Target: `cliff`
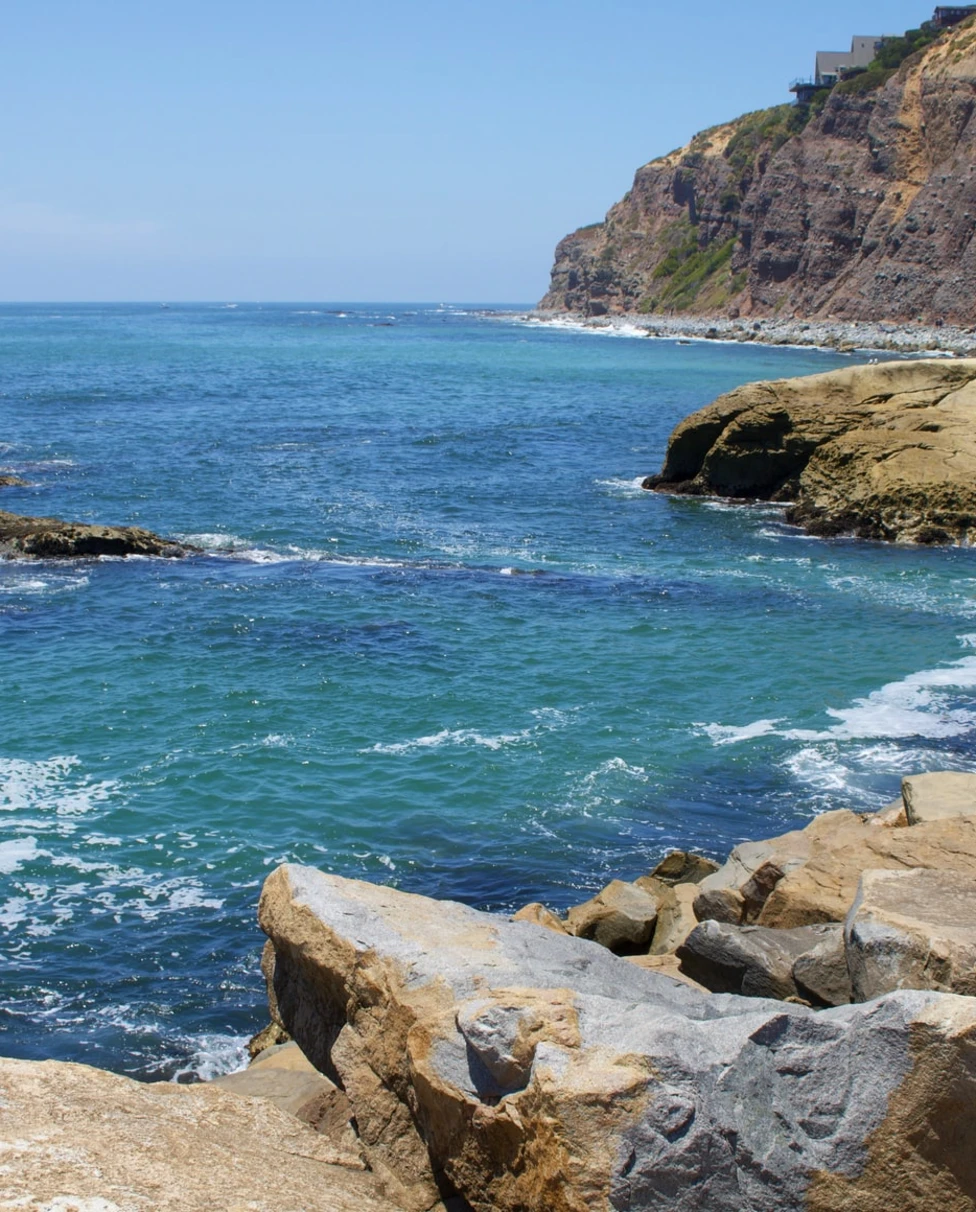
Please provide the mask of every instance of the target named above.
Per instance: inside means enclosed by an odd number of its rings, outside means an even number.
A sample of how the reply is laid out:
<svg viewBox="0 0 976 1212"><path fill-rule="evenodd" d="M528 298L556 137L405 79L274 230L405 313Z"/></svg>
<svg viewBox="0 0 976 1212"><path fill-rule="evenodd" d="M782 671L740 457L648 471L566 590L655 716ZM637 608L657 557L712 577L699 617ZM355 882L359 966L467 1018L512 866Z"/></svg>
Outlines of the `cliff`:
<svg viewBox="0 0 976 1212"><path fill-rule="evenodd" d="M777 106L700 133L686 146L639 168L629 193L598 223L569 234L557 247L550 289L539 308L596 315L642 312L710 315L975 324L976 316L976 19L969 19L905 61L894 74L871 72L836 87L817 107Z"/></svg>

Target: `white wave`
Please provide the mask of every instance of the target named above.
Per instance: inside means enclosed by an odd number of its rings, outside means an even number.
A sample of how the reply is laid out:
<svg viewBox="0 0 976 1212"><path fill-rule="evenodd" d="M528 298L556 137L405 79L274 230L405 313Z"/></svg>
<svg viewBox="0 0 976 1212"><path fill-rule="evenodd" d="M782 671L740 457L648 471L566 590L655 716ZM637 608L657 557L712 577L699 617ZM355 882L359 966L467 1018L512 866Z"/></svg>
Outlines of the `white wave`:
<svg viewBox="0 0 976 1212"><path fill-rule="evenodd" d="M408 741L386 744L378 743L360 752L369 752L385 754L401 754L424 749L438 749L445 746L481 746L495 751L509 745L523 744L532 740L534 730L526 729L516 733L486 735L474 729L443 729L438 733L414 738Z"/></svg>
<svg viewBox="0 0 976 1212"><path fill-rule="evenodd" d="M782 721L778 719L762 719L740 727L715 724L700 724L694 725L711 738L716 746L726 745L770 734L776 732L776 725Z"/></svg>
<svg viewBox="0 0 976 1212"><path fill-rule="evenodd" d="M642 486L645 476L639 476L634 478L616 477L594 481L597 486L609 488L617 494L629 497L640 497L648 495Z"/></svg>
<svg viewBox="0 0 976 1212"><path fill-rule="evenodd" d="M10 874L18 870L26 863L36 859L47 853L38 849L36 837L24 837L0 843L0 874Z"/></svg>
<svg viewBox="0 0 976 1212"><path fill-rule="evenodd" d="M173 1074L172 1080L178 1082L192 1077L204 1082L246 1068L248 1059L247 1050L248 1037L217 1033L195 1037L182 1037L178 1042L193 1048L190 1058ZM162 1062L159 1067L163 1067L166 1062Z"/></svg>
<svg viewBox="0 0 976 1212"><path fill-rule="evenodd" d="M80 764L78 756L57 756L49 759L34 761L0 757L0 811L52 812L59 817L74 817L90 812L96 805L107 800L117 787L115 780L92 781L87 775L73 773Z"/></svg>
<svg viewBox="0 0 976 1212"><path fill-rule="evenodd" d="M976 728L976 710L968 706L951 705L951 692L976 690L976 656L968 656L942 667L917 672L883 686L844 708L827 708L825 714L838 722L824 729L776 728L783 721L764 719L739 727L715 723L698 725L717 745L741 742L759 736L774 734L788 740L808 742L866 740L888 740L916 738L932 740L962 736ZM969 646L972 637L964 636L959 639Z"/></svg>
<svg viewBox="0 0 976 1212"><path fill-rule="evenodd" d="M0 584L0 594L17 595L28 595L51 594L70 592L89 585L89 576L75 574L44 579L36 576L15 574L9 577L5 575Z"/></svg>

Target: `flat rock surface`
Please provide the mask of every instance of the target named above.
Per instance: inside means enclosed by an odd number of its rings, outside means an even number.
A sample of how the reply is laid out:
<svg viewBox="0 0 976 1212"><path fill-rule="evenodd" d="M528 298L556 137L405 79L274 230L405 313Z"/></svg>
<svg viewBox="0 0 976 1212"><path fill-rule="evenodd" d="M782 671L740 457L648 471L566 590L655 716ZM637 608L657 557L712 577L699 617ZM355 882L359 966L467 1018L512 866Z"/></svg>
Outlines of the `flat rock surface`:
<svg viewBox="0 0 976 1212"><path fill-rule="evenodd" d="M373 1175L336 1163L335 1150L323 1137L263 1099L242 1098L209 1084L185 1086L168 1083L144 1084L80 1064L0 1059L0 1208L28 1212L230 1212L394 1212L398 1206L384 1197Z"/></svg>
<svg viewBox="0 0 976 1212"><path fill-rule="evenodd" d="M951 870L865 871L854 906L846 922L847 958L856 1001L864 1001L901 988L932 988L976 998L976 878Z"/></svg>
<svg viewBox="0 0 976 1212"><path fill-rule="evenodd" d="M946 819L962 816L976 816L976 775L963 772L933 772L905 777L902 782L902 796L908 823L914 825L926 821Z"/></svg>
<svg viewBox="0 0 976 1212"><path fill-rule="evenodd" d="M448 1183L479 1212L580 1212L649 1209L685 1212L890 1210L894 1190L900 1212L976 1209L976 1152L972 1147L972 1108L976 1103L976 999L926 992L898 992L872 1003L817 1012L792 1004L697 992L581 938L289 864L270 875L262 892L259 921L273 943L276 1012L314 1065L340 1081L352 1103L362 1146L375 1174L401 1183L395 1197L413 1212L428 1208Z"/></svg>
<svg viewBox="0 0 976 1212"><path fill-rule="evenodd" d="M174 558L191 554L197 549L170 539L163 538L148 530L138 527L96 525L63 521L55 518L23 516L0 510L0 558L31 559L57 559L94 557L102 555L123 556L135 555Z"/></svg>
<svg viewBox="0 0 976 1212"><path fill-rule="evenodd" d="M819 535L852 534L865 538L926 543L967 542L976 537L976 360L919 360L861 366L801 378L749 384L728 393L680 423L672 433L662 473L645 481L645 487L679 493L791 502L787 518Z"/></svg>

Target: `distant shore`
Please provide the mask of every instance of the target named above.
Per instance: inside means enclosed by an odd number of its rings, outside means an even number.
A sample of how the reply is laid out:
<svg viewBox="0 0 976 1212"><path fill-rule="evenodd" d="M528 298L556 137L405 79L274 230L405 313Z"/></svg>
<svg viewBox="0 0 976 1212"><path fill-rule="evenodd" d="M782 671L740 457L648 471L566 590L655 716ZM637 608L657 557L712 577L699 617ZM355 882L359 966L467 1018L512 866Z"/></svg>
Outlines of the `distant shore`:
<svg viewBox="0 0 976 1212"><path fill-rule="evenodd" d="M825 348L845 352L864 351L899 353L929 353L964 356L976 356L976 330L956 327L888 322L861 322L829 320L726 318L632 314L592 317L567 312L535 311L523 315L524 322L643 335L649 337Z"/></svg>

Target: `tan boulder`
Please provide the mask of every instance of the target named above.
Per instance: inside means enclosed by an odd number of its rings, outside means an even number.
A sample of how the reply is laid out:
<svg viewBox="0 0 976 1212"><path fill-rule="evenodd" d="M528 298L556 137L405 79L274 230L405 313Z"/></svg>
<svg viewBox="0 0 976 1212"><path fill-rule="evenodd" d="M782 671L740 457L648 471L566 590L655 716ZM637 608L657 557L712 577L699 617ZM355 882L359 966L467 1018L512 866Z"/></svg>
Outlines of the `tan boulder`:
<svg viewBox="0 0 976 1212"><path fill-rule="evenodd" d="M680 883L670 887L663 885L658 889L659 909L653 937L649 951L651 955L661 956L674 953L699 923L693 907L699 891L697 885L690 883ZM637 881L638 886L644 886L645 876Z"/></svg>
<svg viewBox="0 0 976 1212"><path fill-rule="evenodd" d="M660 902L654 893L633 883L614 880L588 901L569 910L565 924L568 932L580 938L590 939L613 951L633 951L648 948L652 939Z"/></svg>
<svg viewBox="0 0 976 1212"><path fill-rule="evenodd" d="M865 1001L897 989L932 989L976 997L976 876L952 871L916 869L891 871L877 870L863 872L857 897L845 925L847 967L850 971L855 1001Z"/></svg>
<svg viewBox="0 0 976 1212"><path fill-rule="evenodd" d="M393 1212L398 1206L385 1195L375 1177L352 1165L322 1136L262 1098L242 1097L214 1085L145 1084L83 1065L0 1059L0 1207L30 1212L215 1212Z"/></svg>
<svg viewBox="0 0 976 1212"><path fill-rule="evenodd" d="M564 921L540 902L532 902L519 909L512 917L512 921L529 921L558 933L569 934Z"/></svg>
<svg viewBox="0 0 976 1212"><path fill-rule="evenodd" d="M908 823L913 826L923 822L963 816L976 816L976 774L957 772L936 772L906 777L902 781L902 794Z"/></svg>
<svg viewBox="0 0 976 1212"><path fill-rule="evenodd" d="M976 425L972 424L976 394L976 360L929 360L861 366L792 379L748 384L733 390L681 422L672 433L661 475L648 477L643 486L662 491L794 502L786 517L821 535L851 533L867 538L917 542L967 542L976 537Z"/></svg>
<svg viewBox="0 0 976 1212"><path fill-rule="evenodd" d="M718 870L719 865L712 860L698 854L684 851L672 851L667 854L650 874L654 878L665 884L675 885L697 883Z"/></svg>

